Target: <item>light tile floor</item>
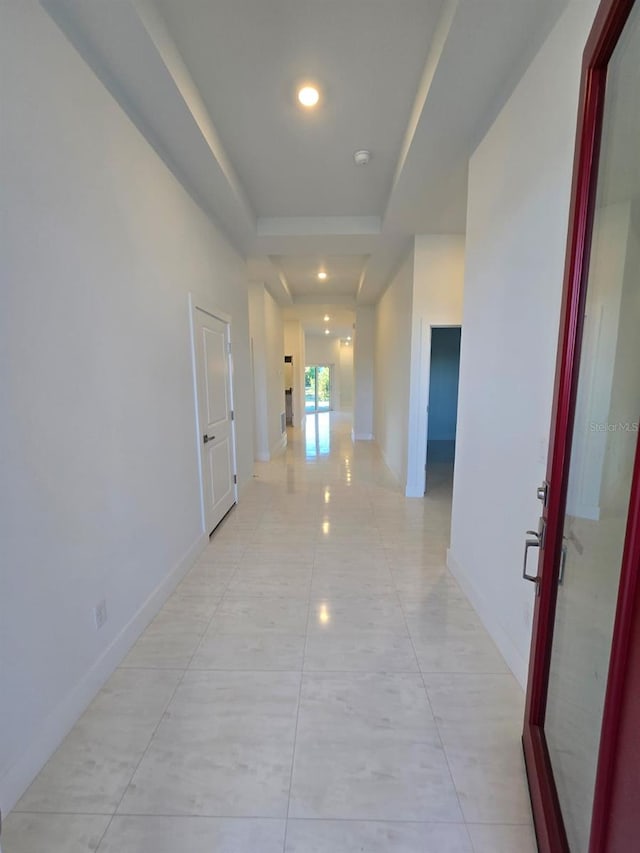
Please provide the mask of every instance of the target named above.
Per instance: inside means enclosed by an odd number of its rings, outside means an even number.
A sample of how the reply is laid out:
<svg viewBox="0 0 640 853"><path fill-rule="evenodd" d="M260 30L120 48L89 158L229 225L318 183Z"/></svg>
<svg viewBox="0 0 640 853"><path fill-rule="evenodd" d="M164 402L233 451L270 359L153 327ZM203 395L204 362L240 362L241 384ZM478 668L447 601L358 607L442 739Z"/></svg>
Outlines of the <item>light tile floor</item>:
<svg viewBox="0 0 640 853"><path fill-rule="evenodd" d="M3 853L351 853L531 853L536 850L520 746L523 694L444 563L449 531L451 480L446 468L434 470L426 499L405 500L372 443L352 444L347 417L327 414L311 418L306 435L292 431L287 454L269 464L257 465L255 481L212 538L210 545L6 820Z"/></svg>

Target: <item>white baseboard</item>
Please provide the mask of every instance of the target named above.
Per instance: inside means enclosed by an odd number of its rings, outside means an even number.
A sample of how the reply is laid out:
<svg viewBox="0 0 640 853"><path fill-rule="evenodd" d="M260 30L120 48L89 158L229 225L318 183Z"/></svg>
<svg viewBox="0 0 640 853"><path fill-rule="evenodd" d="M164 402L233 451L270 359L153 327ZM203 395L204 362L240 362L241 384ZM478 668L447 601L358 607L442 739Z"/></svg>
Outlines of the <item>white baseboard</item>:
<svg viewBox="0 0 640 853"><path fill-rule="evenodd" d="M274 458L281 454L285 451L287 446L288 440L286 432L282 433L280 440L274 445L274 446L271 450L270 458Z"/></svg>
<svg viewBox="0 0 640 853"><path fill-rule="evenodd" d="M379 450L384 462L386 466L389 470L398 485L403 492L406 488L406 483L403 483L399 474L394 470L389 461L387 455L384 450L380 443L376 441L376 444Z"/></svg>
<svg viewBox="0 0 640 853"><path fill-rule="evenodd" d="M276 457L285 451L288 443L287 433L286 432L281 435L281 437L274 445L269 452L256 452L255 457L256 461L261 462L269 462Z"/></svg>
<svg viewBox="0 0 640 853"><path fill-rule="evenodd" d="M424 498L425 492L424 478L421 483L411 483L407 482L405 493L405 497L410 498Z"/></svg>
<svg viewBox="0 0 640 853"><path fill-rule="evenodd" d="M492 609L489 601L457 561L451 550L448 548L446 558L447 566L460 585L462 589L474 608L508 666L522 687L526 689L528 662L521 654L508 634L492 615Z"/></svg>
<svg viewBox="0 0 640 853"><path fill-rule="evenodd" d="M19 757L0 780L0 807L4 815L9 813L110 676L121 662L140 635L157 613L204 549L209 541L204 532L190 548L112 641L65 699L57 706L42 724L39 732L23 755Z"/></svg>

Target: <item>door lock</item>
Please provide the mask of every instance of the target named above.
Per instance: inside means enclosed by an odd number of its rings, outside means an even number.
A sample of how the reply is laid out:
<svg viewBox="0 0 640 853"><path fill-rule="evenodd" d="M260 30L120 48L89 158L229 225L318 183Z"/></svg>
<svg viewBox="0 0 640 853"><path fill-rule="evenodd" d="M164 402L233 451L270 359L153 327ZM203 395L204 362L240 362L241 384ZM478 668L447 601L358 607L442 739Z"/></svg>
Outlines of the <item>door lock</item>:
<svg viewBox="0 0 640 853"><path fill-rule="evenodd" d="M537 499L541 501L546 508L548 498L549 484L546 480L537 488Z"/></svg>

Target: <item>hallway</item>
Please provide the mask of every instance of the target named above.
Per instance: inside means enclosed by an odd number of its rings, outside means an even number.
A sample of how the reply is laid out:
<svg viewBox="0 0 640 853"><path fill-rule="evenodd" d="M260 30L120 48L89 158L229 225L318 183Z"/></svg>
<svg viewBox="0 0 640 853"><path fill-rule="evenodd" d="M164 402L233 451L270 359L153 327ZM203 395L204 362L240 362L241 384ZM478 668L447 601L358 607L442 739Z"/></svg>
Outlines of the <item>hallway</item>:
<svg viewBox="0 0 640 853"><path fill-rule="evenodd" d="M445 565L452 478L436 476L425 500L403 498L372 442L352 443L348 417L326 413L310 418L306 434L290 430L287 453L271 463L257 464L254 479L193 568L9 816L3 834L4 853L281 853L532 853L535 849L520 743L523 694Z"/></svg>

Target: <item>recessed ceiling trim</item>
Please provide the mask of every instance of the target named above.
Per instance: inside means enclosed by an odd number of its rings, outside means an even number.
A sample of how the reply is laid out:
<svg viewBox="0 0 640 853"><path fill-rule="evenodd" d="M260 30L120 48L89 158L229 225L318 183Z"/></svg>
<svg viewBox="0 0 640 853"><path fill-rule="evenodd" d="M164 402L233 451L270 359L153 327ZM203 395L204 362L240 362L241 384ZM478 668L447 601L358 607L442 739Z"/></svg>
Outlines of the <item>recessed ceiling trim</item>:
<svg viewBox="0 0 640 853"><path fill-rule="evenodd" d="M134 7L143 25L165 65L186 105L191 113L220 168L242 207L249 222L254 223L256 218L241 182L223 146L217 131L196 85L162 17L151 0L134 0Z"/></svg>
<svg viewBox="0 0 640 853"><path fill-rule="evenodd" d="M257 221L257 232L259 237L304 236L372 235L381 234L381 218L376 216L362 216L344 217L336 216L334 217L260 217Z"/></svg>
<svg viewBox="0 0 640 853"><path fill-rule="evenodd" d="M278 277L284 291L291 302L293 302L292 296L287 280L285 276L282 272L278 272Z"/></svg>
<svg viewBox="0 0 640 853"><path fill-rule="evenodd" d="M436 73L446 43L453 23L459 0L445 0L442 7L436 29L434 33L404 138L400 151L391 189L387 203L387 210L392 195L397 185L408 155Z"/></svg>
<svg viewBox="0 0 640 853"><path fill-rule="evenodd" d="M322 306L324 302L330 301L331 305L342 305L355 308L356 304L354 296L348 294L338 293L325 294L313 293L297 295L293 300L292 305L315 305Z"/></svg>
<svg viewBox="0 0 640 853"><path fill-rule="evenodd" d="M356 299L360 297L364 284L366 276L368 266L369 258L367 260L363 266L360 276L356 293Z"/></svg>

